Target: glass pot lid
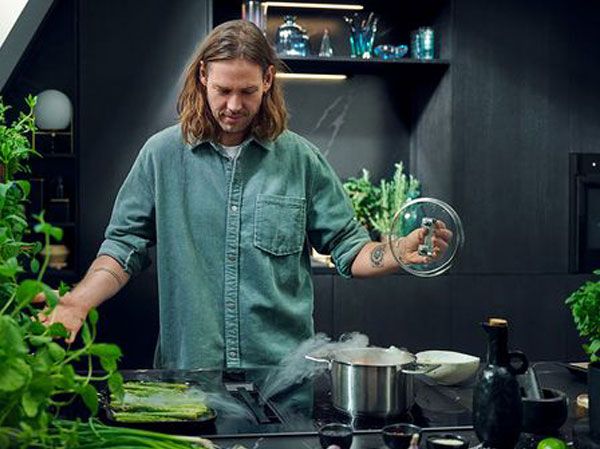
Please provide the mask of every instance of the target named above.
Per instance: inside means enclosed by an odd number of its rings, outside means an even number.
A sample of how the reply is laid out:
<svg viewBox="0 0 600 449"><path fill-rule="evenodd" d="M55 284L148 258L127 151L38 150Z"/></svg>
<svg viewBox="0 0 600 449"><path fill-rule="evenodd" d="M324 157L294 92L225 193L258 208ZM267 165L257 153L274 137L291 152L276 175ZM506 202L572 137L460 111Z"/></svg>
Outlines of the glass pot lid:
<svg viewBox="0 0 600 449"><path fill-rule="evenodd" d="M443 273L450 268L461 250L464 242L464 232L460 218L453 208L444 202L434 198L418 198L405 203L395 215L387 240L394 258L407 272L422 277L432 277ZM440 240L442 235L446 236L447 242L447 248ZM443 229L450 231L451 235L447 232Z"/></svg>

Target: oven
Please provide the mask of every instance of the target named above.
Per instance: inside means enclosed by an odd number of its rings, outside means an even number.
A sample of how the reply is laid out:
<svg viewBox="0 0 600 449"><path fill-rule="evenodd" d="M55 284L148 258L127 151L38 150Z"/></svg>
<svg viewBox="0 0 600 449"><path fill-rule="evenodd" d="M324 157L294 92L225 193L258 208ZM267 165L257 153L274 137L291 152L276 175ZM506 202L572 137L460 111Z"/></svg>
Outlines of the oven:
<svg viewBox="0 0 600 449"><path fill-rule="evenodd" d="M570 214L569 271L575 273L589 273L596 269L600 269L600 153L571 153L569 162L570 172Z"/></svg>

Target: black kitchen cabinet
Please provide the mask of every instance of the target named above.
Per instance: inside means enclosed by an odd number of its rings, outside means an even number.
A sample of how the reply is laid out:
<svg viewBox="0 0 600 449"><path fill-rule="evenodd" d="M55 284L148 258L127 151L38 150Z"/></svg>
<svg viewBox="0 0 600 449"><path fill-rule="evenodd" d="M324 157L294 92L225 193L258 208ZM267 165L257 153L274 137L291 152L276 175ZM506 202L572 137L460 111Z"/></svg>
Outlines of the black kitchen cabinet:
<svg viewBox="0 0 600 449"><path fill-rule="evenodd" d="M342 61L287 61L293 70L342 70L350 76L343 82L285 81L292 128L318 145L341 178L358 175L363 167L369 168L374 179L392 175L394 162L400 161L423 182L425 195L438 197L453 205L465 223L465 252L443 281L416 280L403 273L391 278L364 281L344 280L329 272L315 272L317 329L335 334L349 329L369 332L380 345L406 341L415 348L438 345L449 326L451 349L477 352L479 335L474 326L489 313L506 314L515 322L515 345L543 358L555 352L574 358L582 355L574 328L561 301L584 280L568 273L569 174L568 153L599 153L600 127L596 106L600 103L600 86L597 82L600 47L590 44L600 39L600 6L596 2L553 0L548 2L490 1L484 9L476 0L433 1L407 3L370 1L363 3L390 21L389 42L408 43L408 31L423 23L439 28L440 60L425 64L406 60L394 64L345 60L344 22L328 13L327 23L335 22L340 34L332 33L334 50ZM2 95L9 104L19 104L25 94L55 87L74 98L76 161L43 161L51 171L52 164L73 164L78 177L77 254L79 275L95 257L116 193L146 137L176 121L175 105L180 74L199 40L215 25L241 15L241 0L148 2L123 1L117 9L104 0L58 0ZM150 366L157 327L156 290L152 268L101 309L100 337L124 345L128 367ZM432 309L449 310L439 294L441 284L450 289L451 319L431 334L405 320L403 314L422 316ZM304 12L297 22L310 29L313 49L317 48L322 29L317 15ZM528 334L530 327L546 325L552 334L546 347L538 334ZM131 338L130 315L147 324ZM271 33L281 21L282 10L272 10ZM64 38L64 32L71 33L74 13L79 21L76 38ZM398 292L397 298L387 300L381 290Z"/></svg>
<svg viewBox="0 0 600 449"><path fill-rule="evenodd" d="M210 20L210 1L175 0L166 3L162 0L120 2L116 9L114 3L101 0L78 1L80 29L79 39L80 55L79 75L80 131L81 246L80 259L86 268L94 259L102 241L116 195L140 150L149 136L177 122L176 103L180 87L180 77L198 42L208 33ZM125 355L121 367L152 367L155 344L158 334L158 319L159 309L156 280L156 265L154 265L135 278L117 295L100 308L99 338L119 344ZM131 317L141 324L134 330L131 325Z"/></svg>
<svg viewBox="0 0 600 449"><path fill-rule="evenodd" d="M365 10L357 12L364 18L373 11L380 19L374 46L385 43L410 45L410 31L422 26L432 26L436 34L436 60L415 60L408 57L394 61L371 59L350 58L349 30L342 16L352 15L353 11L327 9L268 7L266 37L274 43L277 28L283 21L284 16L290 14L297 17L297 23L307 30L310 38L311 57L284 57L283 61L294 73L331 73L348 75L348 79L339 82L306 80L285 80L283 84L290 116L290 128L306 137L318 146L342 179L360 175L362 168L367 168L375 179L392 176L395 162L403 161L410 172L422 178L426 193L439 196L447 181L437 178L433 181L428 173L430 158L443 159L449 153L450 127L446 121L451 102L450 83L452 24L452 2L448 0L429 0L423 2L402 4L401 8L393 2L366 1L362 2L349 2L363 5ZM225 0L213 3L213 26L229 20L241 18L243 0ZM332 58L316 57L324 28L329 30L334 53Z"/></svg>
<svg viewBox="0 0 600 449"><path fill-rule="evenodd" d="M210 26L210 2L178 0L166 4L161 0L120 2L116 10L113 3L100 0L56 0L2 92L5 103L22 106L24 96L52 88L65 92L73 104L74 114L72 133L74 154L55 154L40 147L47 156L34 162L32 177L44 179L45 195L52 195L56 188L56 178L62 176L65 195L72 198L70 220L53 223L63 228L65 241L71 251L68 268L50 272L45 280L54 286L61 280L71 283L79 281L95 257L103 237L117 192L143 144L153 134L177 121L175 107L179 86L179 77L199 41L205 36ZM158 309L154 267L127 286L112 300L100 309L99 340L118 343L124 351L123 367L151 367L158 328ZM130 316L140 317L144 325L133 334Z"/></svg>
<svg viewBox="0 0 600 449"><path fill-rule="evenodd" d="M311 57L281 57L282 60L292 73L320 73L364 74L379 76L393 75L399 79L422 78L428 73L445 72L450 65L450 61L446 59L422 60L407 57L395 60L366 59L334 56L330 57L309 56Z"/></svg>
<svg viewBox="0 0 600 449"><path fill-rule="evenodd" d="M352 16L355 12L365 19L371 11L379 17L378 31L374 45L385 43L400 44L410 42L410 32L421 26L432 26L442 38L437 40L436 56L441 59L449 59L451 50L449 34L451 29L451 13L452 5L450 0L428 0L415 3L396 4L395 2L383 2L376 0L354 1L314 2L302 1L293 3L317 3L362 5L363 9L359 11L346 9L283 7L281 4L269 7L267 11L267 38L274 42L275 33L278 26L282 24L284 15L295 16L299 25L306 29L309 35L311 54L317 55L323 30L328 29L335 57L350 56L349 34L343 16ZM243 0L221 0L213 3L213 25L216 26L228 20L241 18Z"/></svg>
<svg viewBox="0 0 600 449"><path fill-rule="evenodd" d="M580 285L590 279L590 275L444 275L437 278L419 278L405 273L376 279L343 279L337 274L315 274L315 285L324 289L316 297L317 302L331 305L319 322L323 329L331 329L330 335L336 338L346 332L359 332L369 336L371 344L386 347L392 345L403 347L415 352L433 349L455 350L485 357L486 339L479 323L493 317L507 318L510 328L509 340L511 348L523 350L533 360L584 360L585 356L569 310L564 303L565 298ZM325 289L330 281L334 285ZM331 321L325 319L330 315Z"/></svg>

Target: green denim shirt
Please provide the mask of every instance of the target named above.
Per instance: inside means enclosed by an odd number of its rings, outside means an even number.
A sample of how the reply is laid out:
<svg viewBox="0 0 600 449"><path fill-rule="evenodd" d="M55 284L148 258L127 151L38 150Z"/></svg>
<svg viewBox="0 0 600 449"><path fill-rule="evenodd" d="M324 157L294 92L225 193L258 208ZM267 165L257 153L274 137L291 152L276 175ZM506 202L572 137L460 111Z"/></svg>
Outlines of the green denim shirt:
<svg viewBox="0 0 600 449"><path fill-rule="evenodd" d="M313 290L309 253L309 244L322 253L331 254L340 275L350 277L353 259L370 238L355 218L350 202L338 178L314 145L291 131L286 131L273 142L245 141L236 159L229 159L219 146L206 141L192 146L184 143L179 125L166 129L151 137L142 149L118 194L99 254L112 256L132 276L149 266L148 248L156 243L160 318L160 331L155 360L155 367L175 369L220 368L243 368L276 364L302 341L313 335Z"/></svg>

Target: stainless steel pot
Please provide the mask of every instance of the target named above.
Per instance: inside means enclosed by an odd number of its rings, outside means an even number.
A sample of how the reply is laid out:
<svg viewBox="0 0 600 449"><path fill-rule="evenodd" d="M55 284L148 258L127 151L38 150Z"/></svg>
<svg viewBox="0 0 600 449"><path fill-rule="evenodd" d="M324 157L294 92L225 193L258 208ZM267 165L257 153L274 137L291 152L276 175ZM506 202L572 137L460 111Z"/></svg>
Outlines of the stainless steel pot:
<svg viewBox="0 0 600 449"><path fill-rule="evenodd" d="M374 347L341 349L326 357L304 356L309 360L321 363L327 363L331 373L333 406L354 416L361 415L384 417L401 415L408 411L414 403L413 375L425 373L437 367L432 365L426 366L416 366L416 357L408 351L392 347L387 349Z"/></svg>

